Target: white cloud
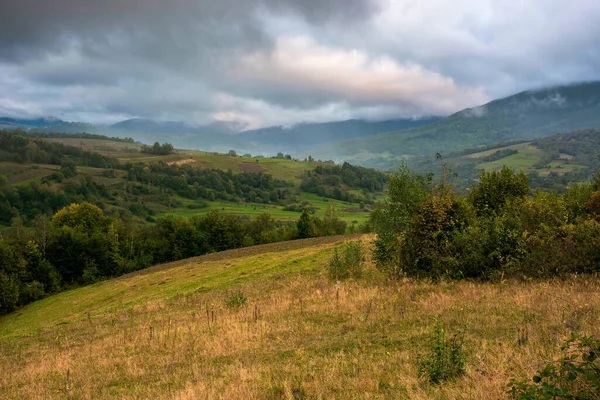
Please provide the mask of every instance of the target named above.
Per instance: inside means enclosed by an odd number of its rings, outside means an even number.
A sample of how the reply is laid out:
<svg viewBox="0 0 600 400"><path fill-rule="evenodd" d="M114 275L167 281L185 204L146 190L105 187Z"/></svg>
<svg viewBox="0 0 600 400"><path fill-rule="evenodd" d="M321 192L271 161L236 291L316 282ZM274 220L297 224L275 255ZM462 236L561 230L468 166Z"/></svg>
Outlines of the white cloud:
<svg viewBox="0 0 600 400"><path fill-rule="evenodd" d="M450 78L426 69L415 63L402 64L385 55L373 56L355 49L332 48L319 45L306 36L305 37L280 38L271 53L259 52L244 57L235 73L243 80L257 80L263 84L276 87L281 91L289 91L308 92L310 96L329 98L333 104L338 98L349 104L363 107L371 105L394 107L398 116L408 116L432 114L448 114L462 108L478 104L487 99L482 88L460 87Z"/></svg>

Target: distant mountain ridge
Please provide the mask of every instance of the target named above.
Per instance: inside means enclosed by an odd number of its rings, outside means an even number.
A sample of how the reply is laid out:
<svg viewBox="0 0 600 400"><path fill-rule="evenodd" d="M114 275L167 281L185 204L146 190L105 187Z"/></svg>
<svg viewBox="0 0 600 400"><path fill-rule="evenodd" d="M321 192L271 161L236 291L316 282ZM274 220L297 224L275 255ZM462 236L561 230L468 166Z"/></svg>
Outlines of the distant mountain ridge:
<svg viewBox="0 0 600 400"><path fill-rule="evenodd" d="M286 152L297 155L300 150L336 141L364 137L376 134L421 126L439 121L442 117L429 117L418 119L397 119L381 121L350 120L321 123L303 123L288 127L277 126L243 131L241 125L234 122L215 122L207 125L195 126L183 122L169 121L165 122L138 118L121 121L109 126L96 125L83 122L67 122L56 119L51 124L42 122L50 119L39 119L39 123L28 122L28 124L9 125L5 127L22 127L42 132L78 133L84 132L115 137L131 137L142 142L169 142L178 147L187 148L195 148L212 151L226 151L233 149L241 152L268 153Z"/></svg>
<svg viewBox="0 0 600 400"><path fill-rule="evenodd" d="M22 118L0 117L0 126L13 127L30 128L57 125L65 122L55 117L46 117L31 119Z"/></svg>
<svg viewBox="0 0 600 400"><path fill-rule="evenodd" d="M459 111L445 118L433 117L418 119L395 119L384 121L351 120L320 123L303 123L288 127L277 126L243 131L240 124L228 122L217 122L201 126L194 126L185 122L163 122L139 118L122 121L110 126L103 126L74 122L67 122L52 118L30 119L0 118L0 127L21 127L46 132L54 131L68 133L85 132L120 137L130 137L143 142L171 142L175 147L225 152L231 149L241 152L267 155L282 151L301 157L311 154L317 158L349 161L356 164L385 169L394 169L402 161L410 162L411 158L438 153L447 154L455 151L520 139L531 140L563 132L570 132L575 130L600 128L600 80L525 91L478 106Z"/></svg>
<svg viewBox="0 0 600 400"><path fill-rule="evenodd" d="M337 142L319 151L328 154L334 152L338 158L346 158L356 163L383 168L393 168L402 159L409 159L414 156L447 152L519 139L534 139L561 132L600 127L600 81L594 81L527 91L493 101L481 106L463 110L441 120L425 126L371 136L367 139L356 139ZM356 154L361 154L362 160L357 158Z"/></svg>
<svg viewBox="0 0 600 400"><path fill-rule="evenodd" d="M381 121L369 121L353 119L349 120L321 123L301 123L288 128L277 126L245 131L240 134L248 140L265 144L304 147L341 140L363 137L388 132L422 126L438 121L442 117L428 117L416 119L397 119Z"/></svg>

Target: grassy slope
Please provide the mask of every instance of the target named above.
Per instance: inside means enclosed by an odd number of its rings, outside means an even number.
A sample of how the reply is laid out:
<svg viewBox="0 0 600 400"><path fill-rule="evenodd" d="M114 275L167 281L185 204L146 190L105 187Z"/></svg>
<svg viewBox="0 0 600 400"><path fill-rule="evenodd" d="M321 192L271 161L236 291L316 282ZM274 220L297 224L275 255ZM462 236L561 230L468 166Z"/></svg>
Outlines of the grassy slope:
<svg viewBox="0 0 600 400"><path fill-rule="evenodd" d="M189 150L178 150L176 154L161 156L150 155L127 151L129 150L139 151L141 145L107 140L68 138L50 138L45 140L62 143L116 158L123 162L186 162L190 159L195 160L191 163L201 168L212 168L236 172L268 172L276 178L290 182L298 186L305 171L315 168L316 163L311 162L266 158L257 159L239 156L233 157L218 153ZM183 203L182 207L170 208L163 204L155 204L151 197L143 200L158 211L158 217L170 214L187 217L195 215L203 215L213 210L224 211L231 214L252 216L265 212L271 214L275 219L283 221L295 221L300 217L298 212L286 211L280 206L258 204L232 203L217 201L207 203L208 207L200 209L191 209L187 206L196 202L187 199L177 198ZM324 199L314 194L302 192L297 188L300 203L307 199L317 210L315 214L321 218L330 205L337 211L339 217L348 222L365 223L369 217L368 213L355 210L358 205L330 199ZM9 178L9 182L14 185L27 184L35 181L39 182L44 177L60 167L51 165L46 166L18 165L7 163L0 163L0 175ZM121 172L117 171L117 178L109 178L102 176L103 169L78 167L78 171L92 175L94 180L105 185L118 183ZM15 167L21 172L15 174Z"/></svg>
<svg viewBox="0 0 600 400"><path fill-rule="evenodd" d="M467 282L433 284L425 282L386 282L368 262L365 278L357 282L332 283L323 271L334 244L318 242L295 243L302 248L256 248L184 261L53 296L0 319L0 398L295 398L303 394L309 398L403 398L428 399L501 398L509 378L530 376L541 362L553 358L560 342L575 325L587 333L600 334L600 281L580 278L562 282L478 284ZM415 358L424 348L435 316L444 321L451 332L466 326L467 376L436 387L417 380ZM223 302L229 290L241 289L248 297L248 306L237 312L226 309Z"/></svg>
<svg viewBox="0 0 600 400"><path fill-rule="evenodd" d="M534 166L544 155L543 151L527 142L474 153L461 157L468 159L476 159L491 155L498 151L509 149L518 151L518 153L490 162L481 163L475 166L478 169L483 169L487 171L498 170L505 166L515 170L522 170L528 173L535 170L542 176L547 175L552 172L560 174L564 173L571 169L584 168L581 165L566 163L565 160L566 155L561 155L561 158L553 160L549 165L549 168L543 168L535 169ZM449 159L451 163L453 159Z"/></svg>

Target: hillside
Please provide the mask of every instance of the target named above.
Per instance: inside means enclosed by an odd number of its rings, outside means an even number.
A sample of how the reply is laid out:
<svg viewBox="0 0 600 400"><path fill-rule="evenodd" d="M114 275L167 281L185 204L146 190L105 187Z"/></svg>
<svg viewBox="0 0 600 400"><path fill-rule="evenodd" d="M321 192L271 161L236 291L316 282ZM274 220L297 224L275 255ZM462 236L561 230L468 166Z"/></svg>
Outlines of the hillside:
<svg viewBox="0 0 600 400"><path fill-rule="evenodd" d="M576 84L522 92L475 108L463 110L437 122L421 127L368 137L368 140L360 139L336 143L327 148L320 149L316 154L333 154L348 161L379 168L395 168L400 160L420 155L440 153L446 154L459 150L519 139L535 139L552 134L580 129L595 128L600 127L600 82L587 82Z"/></svg>
<svg viewBox="0 0 600 400"><path fill-rule="evenodd" d="M323 216L329 207L335 209L340 217L355 226L368 220L369 207L359 208L360 204L371 204L380 197L383 188L380 182L376 188L363 179L345 183L333 175L327 184L318 179L304 190L300 187L309 172L320 166L320 162L294 160L290 157L258 158L177 149L173 154L157 155L140 152L141 145L125 139L96 138L92 135L77 137L48 137L12 140L9 133L0 147L0 186L4 181L11 186L10 193L19 192L18 198L31 197L27 194L33 186L38 195L38 202L9 200L13 205L0 201L0 209L4 210L0 224L8 225L17 210L26 221L33 219L38 212L51 213L70 202L91 201L111 213L130 212L138 218L152 221L168 214L187 217L206 214L215 209L229 214L255 216L266 212L278 221L296 221L303 206L309 206L316 216ZM343 176L352 176L368 173L362 168L346 166L355 172ZM68 158L72 166L66 169L64 163ZM342 170L335 170L334 175L342 176ZM14 199L14 194L0 197ZM371 171L382 179L384 175Z"/></svg>
<svg viewBox="0 0 600 400"><path fill-rule="evenodd" d="M274 148L289 149L300 148L305 149L313 146L331 142L369 136L382 133L407 129L425 125L438 121L441 117L432 117L419 119L402 119L379 121L352 120L323 123L308 123L298 124L288 128L280 127L269 127L261 129L245 131L239 134L244 139Z"/></svg>
<svg viewBox="0 0 600 400"><path fill-rule="evenodd" d="M591 333L600 334L597 323L600 282L594 278L540 283L499 283L445 282L438 284L410 281L389 284L368 261L363 279L335 284L326 277L325 266L340 238L285 243L278 247L247 248L244 252L217 254L160 266L139 273L54 295L0 319L0 397L7 399L36 398L261 398L282 399L305 398L398 398L427 399L503 398L510 378L524 379L531 376L542 363L558 354L558 345L574 324ZM449 335L464 329L467 358L466 376L440 385L429 384L417 378L417 359L425 350L435 317L444 322ZM227 307L225 301L240 291L248 300L239 310ZM372 237L357 237L367 246Z"/></svg>
<svg viewBox="0 0 600 400"><path fill-rule="evenodd" d="M600 167L600 129L585 129L566 133L555 134L531 141L523 140L463 150L448 154L444 160L459 176L458 184L464 188L470 187L481 171L496 171L506 166L516 171L522 170L528 175L531 186L535 188L544 188L559 191L564 191L566 187L593 179ZM434 157L418 157L411 162L414 169L424 173L430 172L434 161Z"/></svg>

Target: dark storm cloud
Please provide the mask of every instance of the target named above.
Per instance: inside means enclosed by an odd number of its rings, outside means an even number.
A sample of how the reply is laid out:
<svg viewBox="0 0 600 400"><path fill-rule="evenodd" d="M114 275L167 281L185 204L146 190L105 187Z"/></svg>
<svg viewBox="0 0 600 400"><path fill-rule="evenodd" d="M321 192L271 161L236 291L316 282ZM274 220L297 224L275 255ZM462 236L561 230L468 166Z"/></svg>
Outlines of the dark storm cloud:
<svg viewBox="0 0 600 400"><path fill-rule="evenodd" d="M378 118L446 114L530 87L583 80L600 79L600 2L589 0L471 1L421 0L205 0L201 1L117 0L91 1L59 0L4 0L0 17L0 114L49 114L71 120L84 119L94 122L110 122L129 117L185 120L192 123L207 123L216 119L242 121L254 126L359 117Z"/></svg>
<svg viewBox="0 0 600 400"><path fill-rule="evenodd" d="M70 0L4 0L0 17L0 54L4 57L33 57L71 45L73 40L86 44L86 51L104 53L108 47L117 50L127 47L128 42L135 42L135 52L139 54L152 54L163 57L173 56L174 52L165 52L165 43L175 49L192 51L205 48L240 47L268 42L261 28L261 21L257 17L258 12L295 15L310 22L321 23L332 21L353 21L367 18L376 9L370 0L266 0L254 1L232 0L114 0L92 1Z"/></svg>

